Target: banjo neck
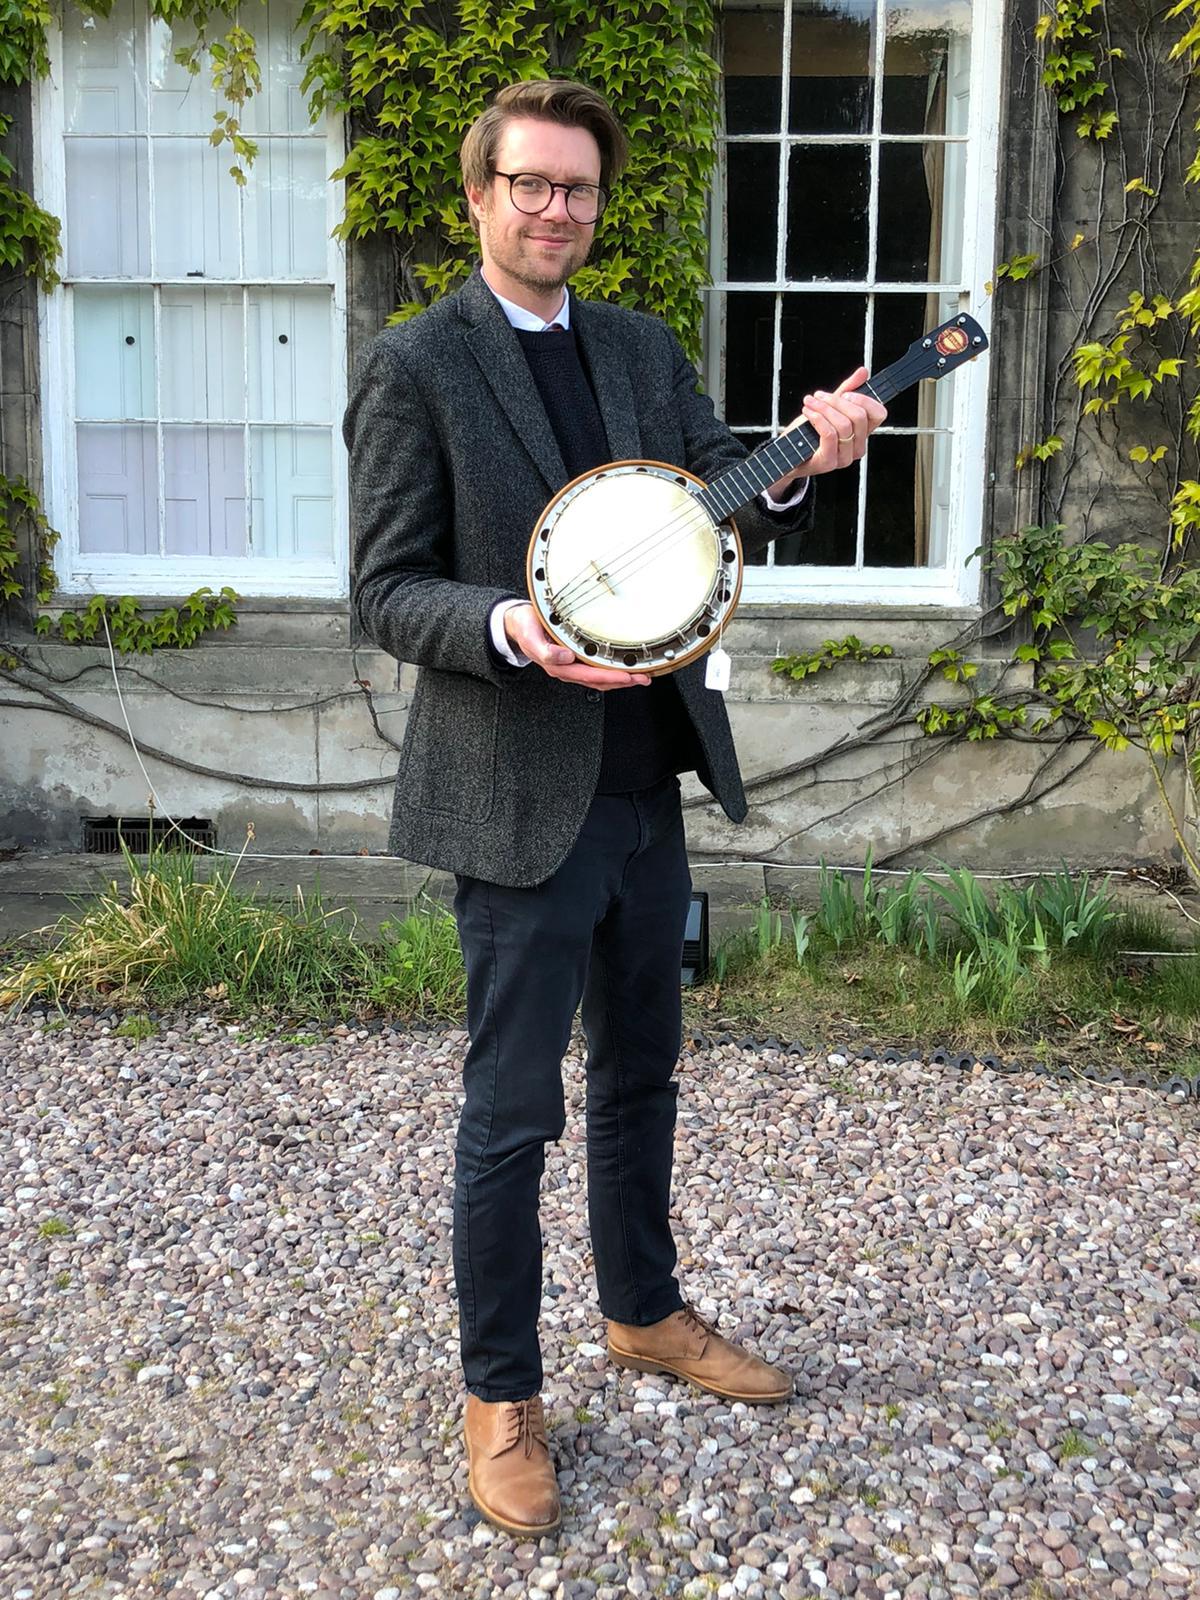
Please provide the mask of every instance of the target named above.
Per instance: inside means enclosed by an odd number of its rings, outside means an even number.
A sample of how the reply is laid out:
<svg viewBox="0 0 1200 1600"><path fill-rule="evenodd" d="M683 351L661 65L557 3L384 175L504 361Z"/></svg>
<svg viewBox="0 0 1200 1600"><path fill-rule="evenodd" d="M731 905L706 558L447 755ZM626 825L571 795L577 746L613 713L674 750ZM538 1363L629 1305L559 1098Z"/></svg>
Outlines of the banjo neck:
<svg viewBox="0 0 1200 1600"><path fill-rule="evenodd" d="M806 421L764 445L714 479L696 496L718 523L752 502L761 492L813 457L820 445L820 436L812 425ZM866 394L884 404L922 379L938 379L987 348L987 340L977 322L962 314L914 341L904 356L879 372L852 392Z"/></svg>

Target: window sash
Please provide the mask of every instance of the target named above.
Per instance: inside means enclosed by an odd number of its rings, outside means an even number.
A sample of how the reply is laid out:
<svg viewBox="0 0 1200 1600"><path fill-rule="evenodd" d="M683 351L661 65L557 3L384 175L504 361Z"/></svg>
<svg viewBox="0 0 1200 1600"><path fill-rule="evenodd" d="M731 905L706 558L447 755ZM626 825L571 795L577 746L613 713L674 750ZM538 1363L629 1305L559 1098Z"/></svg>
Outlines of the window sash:
<svg viewBox="0 0 1200 1600"><path fill-rule="evenodd" d="M986 321L983 282L991 275L997 164L1002 20L1001 0L986 0L972 7L969 53L969 100L965 132L890 134L882 125L887 6L883 0L876 5L873 76L876 89L871 126L856 134L791 132L785 74L792 60L793 8L790 0L781 3L782 36L774 82L779 86L780 122L776 131L719 135L719 173L711 203L711 287L706 291L705 384L724 409L726 363L737 358L724 339L724 314L729 296L756 293L774 296L770 417L733 426L734 434L776 437L790 419L780 415L782 328L785 306L793 296L845 294L864 298L866 319L863 360L873 370L876 356L871 346L877 300L884 295L935 295L944 299L943 317L964 309ZM978 603L980 566L969 554L980 544L986 482L987 362L963 367L937 390L935 427L916 429L889 423L877 437L944 437L951 442L945 496L951 509L943 558L936 566L868 566L865 557L868 474L859 472L854 565L774 565L774 549L768 551L768 565L746 568L742 604L807 601L959 607ZM904 144L955 146L965 150L959 277L905 281L870 276L878 256L880 151ZM795 149L858 147L869 154L868 261L863 277L814 280L787 275L788 164ZM774 277L733 281L724 275L726 150L762 145L779 151ZM841 374L805 372L807 384L836 382ZM904 350L880 350L880 365L896 359Z"/></svg>
<svg viewBox="0 0 1200 1600"><path fill-rule="evenodd" d="M202 584L230 584L246 596L341 598L348 593L349 551L347 461L337 424L347 400L345 247L332 233L344 210L344 185L324 177L344 161L344 134L339 119L326 117L324 130L308 135L292 127L256 128L261 158L268 141L279 150L303 140L321 153L324 245L317 273L274 274L252 270L236 277L68 274L44 302L40 342L45 390L54 399L42 407L46 502L50 521L65 534L54 555L60 591L74 594L116 589L155 594L186 592ZM156 428L158 553L140 554L81 550L75 342L76 292L103 286L153 293L154 415L114 419L111 425L133 427L142 422ZM242 328L247 329L255 291L324 290L328 293L330 391L327 417L264 415L261 403L250 410L249 342L242 338L243 417L167 417L162 404L162 293L182 289L240 295ZM165 434L188 425L223 431L233 425L242 435L245 511L250 520L266 489L250 475L264 432L318 426L329 439L332 526L329 553L318 558L265 554L277 540L286 543L284 527L263 529L256 553L237 556L168 553ZM70 261L66 143L115 137L97 130L67 131L64 39L60 24L48 30L52 72L34 85L34 182L40 201L63 221L63 261ZM147 115L148 126L125 135L147 147L150 139L207 143L207 131L167 129ZM228 173L230 151L220 147L221 176L242 207L245 195ZM147 32L155 26L144 5L137 8L137 26ZM259 115L266 113L269 74L265 73Z"/></svg>

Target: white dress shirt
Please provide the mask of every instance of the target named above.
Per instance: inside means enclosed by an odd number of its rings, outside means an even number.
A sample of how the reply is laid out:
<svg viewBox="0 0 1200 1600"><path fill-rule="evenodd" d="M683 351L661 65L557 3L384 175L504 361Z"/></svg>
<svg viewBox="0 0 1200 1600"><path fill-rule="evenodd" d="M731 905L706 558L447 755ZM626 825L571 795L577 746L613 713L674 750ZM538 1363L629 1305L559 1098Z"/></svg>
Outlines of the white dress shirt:
<svg viewBox="0 0 1200 1600"><path fill-rule="evenodd" d="M555 325L565 330L570 327L570 297L565 285L560 309L551 319L544 320L536 314L504 297L488 284L512 326L523 331L541 332L548 331ZM489 622L491 641L498 654L512 666L526 666L531 658L514 649L505 631L504 618L507 612L515 606L528 603L522 599L499 601L490 613ZM808 480L804 477L785 500L779 501L766 489L758 497L769 509L778 510L789 509L798 503L807 491Z"/></svg>

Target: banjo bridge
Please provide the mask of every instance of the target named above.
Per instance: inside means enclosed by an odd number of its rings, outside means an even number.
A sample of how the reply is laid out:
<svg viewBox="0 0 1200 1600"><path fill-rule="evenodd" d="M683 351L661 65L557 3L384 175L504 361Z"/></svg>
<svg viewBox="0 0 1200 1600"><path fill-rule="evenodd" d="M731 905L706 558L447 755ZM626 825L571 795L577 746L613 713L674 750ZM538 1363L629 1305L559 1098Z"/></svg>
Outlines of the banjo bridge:
<svg viewBox="0 0 1200 1600"><path fill-rule="evenodd" d="M594 560L590 563L597 579L604 589L613 597L617 597L617 591L609 574Z"/></svg>

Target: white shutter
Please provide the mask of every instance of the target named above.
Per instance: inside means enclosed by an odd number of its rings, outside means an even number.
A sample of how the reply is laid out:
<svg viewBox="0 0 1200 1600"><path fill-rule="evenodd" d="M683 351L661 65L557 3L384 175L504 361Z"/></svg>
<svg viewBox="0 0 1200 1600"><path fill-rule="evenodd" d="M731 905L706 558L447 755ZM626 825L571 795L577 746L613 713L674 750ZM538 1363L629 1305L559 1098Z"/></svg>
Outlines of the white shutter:
<svg viewBox="0 0 1200 1600"><path fill-rule="evenodd" d="M151 16L147 0L113 0L108 14L65 7L61 32L51 31L52 75L37 92L38 140L48 202L64 219L66 272L44 318L44 372L62 377L44 406L49 511L66 535L60 547L60 579L67 590L160 591L230 583L245 593L344 595L348 587L345 455L334 427L345 401L343 251L330 240L341 191L327 177L344 157L340 125L313 127L301 89L300 0L269 0L228 12L256 36L263 86L242 111L243 126L260 150L241 189L229 174L234 152L209 140L219 100L206 65L193 77L174 58L196 38L190 21Z"/></svg>
<svg viewBox="0 0 1200 1600"><path fill-rule="evenodd" d="M154 508L156 500L155 429L142 425L108 425L80 424L76 430L79 479L79 547L81 551L140 556L157 552L157 540L153 532Z"/></svg>
<svg viewBox="0 0 1200 1600"><path fill-rule="evenodd" d="M244 431L240 428L170 427L163 428L165 549L168 555L245 556L246 550Z"/></svg>
<svg viewBox="0 0 1200 1600"><path fill-rule="evenodd" d="M331 439L329 430L276 427L254 427L250 428L252 529L255 553L279 558L318 559L331 552L334 528L331 467Z"/></svg>

